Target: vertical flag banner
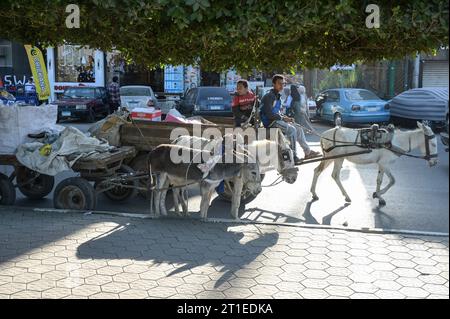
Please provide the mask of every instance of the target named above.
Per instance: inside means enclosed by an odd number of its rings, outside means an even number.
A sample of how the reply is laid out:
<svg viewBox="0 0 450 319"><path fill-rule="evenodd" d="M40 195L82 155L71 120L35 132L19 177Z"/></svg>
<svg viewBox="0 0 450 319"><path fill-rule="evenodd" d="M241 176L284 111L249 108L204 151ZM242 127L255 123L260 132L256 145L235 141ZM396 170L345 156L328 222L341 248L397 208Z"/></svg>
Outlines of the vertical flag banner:
<svg viewBox="0 0 450 319"><path fill-rule="evenodd" d="M28 57L35 85L39 100L45 100L49 98L50 94L50 87L48 79L46 67L42 53L40 49L34 46L29 45L25 45L25 47Z"/></svg>

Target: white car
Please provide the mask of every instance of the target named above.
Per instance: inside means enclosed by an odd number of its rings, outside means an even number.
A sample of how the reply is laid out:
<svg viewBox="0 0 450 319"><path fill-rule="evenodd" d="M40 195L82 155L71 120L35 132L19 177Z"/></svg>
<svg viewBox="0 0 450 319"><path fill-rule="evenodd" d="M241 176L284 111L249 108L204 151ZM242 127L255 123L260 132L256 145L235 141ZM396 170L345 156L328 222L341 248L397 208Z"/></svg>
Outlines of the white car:
<svg viewBox="0 0 450 319"><path fill-rule="evenodd" d="M131 111L132 109L136 108L151 107L160 108L158 100L150 86L133 86L124 86L120 87L120 92L121 106L126 108Z"/></svg>

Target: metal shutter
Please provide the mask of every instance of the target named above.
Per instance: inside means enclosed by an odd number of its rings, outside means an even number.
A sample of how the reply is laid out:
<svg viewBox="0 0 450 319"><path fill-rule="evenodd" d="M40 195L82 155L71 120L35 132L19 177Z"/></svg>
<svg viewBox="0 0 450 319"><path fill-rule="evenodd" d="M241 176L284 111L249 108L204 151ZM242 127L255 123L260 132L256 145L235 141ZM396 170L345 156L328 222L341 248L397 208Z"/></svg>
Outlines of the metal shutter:
<svg viewBox="0 0 450 319"><path fill-rule="evenodd" d="M449 66L448 61L425 61L423 64L423 68L422 87L449 87Z"/></svg>

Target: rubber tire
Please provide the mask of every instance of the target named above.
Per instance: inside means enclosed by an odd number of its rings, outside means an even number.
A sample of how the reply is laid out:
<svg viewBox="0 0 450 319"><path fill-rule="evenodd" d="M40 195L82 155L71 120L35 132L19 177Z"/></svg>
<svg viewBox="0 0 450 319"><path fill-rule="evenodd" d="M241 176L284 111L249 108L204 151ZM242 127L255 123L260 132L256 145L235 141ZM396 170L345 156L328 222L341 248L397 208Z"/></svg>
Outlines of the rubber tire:
<svg viewBox="0 0 450 319"><path fill-rule="evenodd" d="M122 202L134 197L137 195L138 191L136 188L124 188L122 193L116 194L112 191L119 187L116 187L112 189L104 192L102 192L106 197L112 201L117 202ZM117 171L119 173L135 173L135 171L130 167L126 165L122 165ZM138 179L133 181L125 184L130 185L137 187L139 186L139 185ZM96 185L97 187L97 182Z"/></svg>
<svg viewBox="0 0 450 319"><path fill-rule="evenodd" d="M337 124L337 120L340 119L340 126L344 126L343 120L342 119L342 115L340 113L336 112L334 115L334 120L333 122L335 126L339 126Z"/></svg>
<svg viewBox="0 0 450 319"><path fill-rule="evenodd" d="M14 186L7 176L3 174L0 173L0 205L14 205L16 197L16 194Z"/></svg>
<svg viewBox="0 0 450 319"><path fill-rule="evenodd" d="M86 180L80 177L73 177L62 180L57 186L54 193L53 198L54 207L58 209L64 209L87 210L94 210L96 206L96 194L93 186ZM72 187L72 190L77 192L77 196L81 196L83 201L81 206L75 207L71 206L68 198L62 198L63 196L67 196L64 192L69 192Z"/></svg>
<svg viewBox="0 0 450 319"><path fill-rule="evenodd" d="M241 194L241 203L244 204L250 203L252 201L260 194L252 194L250 193L246 196L242 195L242 192ZM225 190L226 191L222 193L218 193L218 197L222 200L224 201L231 202L231 194L229 193ZM266 174L261 174L261 181L264 179L265 175ZM244 189L245 185L243 187L243 192L245 191Z"/></svg>
<svg viewBox="0 0 450 319"><path fill-rule="evenodd" d="M20 185L28 180L28 178L33 178L32 174L38 173L20 165L16 171L16 180L19 189L22 194L31 199L41 199L49 194L53 190L54 184L54 177L52 176L41 174L30 184L23 186ZM21 179L25 178L25 180Z"/></svg>

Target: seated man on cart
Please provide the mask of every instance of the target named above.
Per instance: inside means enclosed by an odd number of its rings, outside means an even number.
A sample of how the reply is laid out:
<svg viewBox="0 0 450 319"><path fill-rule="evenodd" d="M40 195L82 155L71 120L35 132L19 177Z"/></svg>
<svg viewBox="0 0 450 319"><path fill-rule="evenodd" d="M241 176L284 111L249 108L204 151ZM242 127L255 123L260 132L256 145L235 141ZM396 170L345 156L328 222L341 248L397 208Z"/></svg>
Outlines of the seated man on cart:
<svg viewBox="0 0 450 319"><path fill-rule="evenodd" d="M262 122L265 128L280 128L290 141L291 147L294 153L294 161L296 165L300 164L302 161L297 155L296 149L297 150L296 144L297 140L305 153L304 159L311 159L322 155L318 152L311 150L306 140L305 135L301 126L295 123L294 119L284 115L281 112L281 105L282 105L280 92L284 89L284 77L281 75L274 75L272 79L273 87L269 92L264 95L261 102L260 113Z"/></svg>

